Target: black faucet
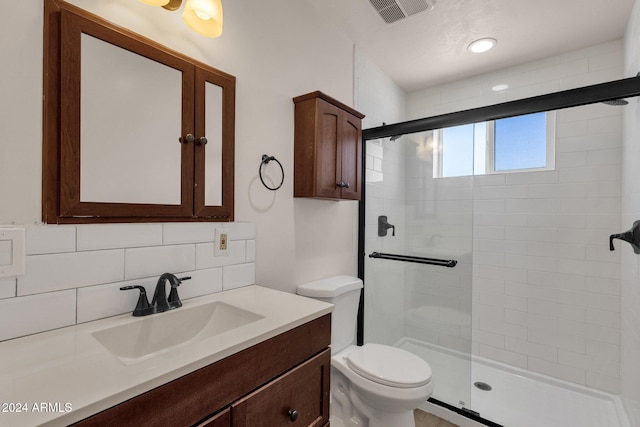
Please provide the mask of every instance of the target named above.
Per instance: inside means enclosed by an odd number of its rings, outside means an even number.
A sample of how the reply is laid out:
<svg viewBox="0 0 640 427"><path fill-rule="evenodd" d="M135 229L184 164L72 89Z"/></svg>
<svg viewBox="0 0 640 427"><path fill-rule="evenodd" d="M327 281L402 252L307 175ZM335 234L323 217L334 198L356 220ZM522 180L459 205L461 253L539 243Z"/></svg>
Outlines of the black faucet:
<svg viewBox="0 0 640 427"><path fill-rule="evenodd" d="M162 312L181 307L182 303L177 292L177 288L183 280L188 280L192 278L190 277L177 278L173 273L164 273L159 278L157 282L156 287L151 305L155 307L155 312ZM166 289L165 282L169 281L171 288L168 299L166 295Z"/></svg>
<svg viewBox="0 0 640 427"><path fill-rule="evenodd" d="M138 289L140 292L138 300L135 308L131 315L138 317L143 316L155 313L154 307L150 306L147 297L145 287L137 285L135 286L129 286L121 287L120 290L125 290Z"/></svg>
<svg viewBox="0 0 640 427"><path fill-rule="evenodd" d="M185 277L179 278L171 273L164 273L159 277L151 304L148 301L145 288L141 286L131 286L121 287L120 290L139 289L140 295L136 307L131 315L138 317L162 312L181 307L182 303L177 292L177 288L182 281L191 279L191 277ZM166 281L169 281L171 288L168 299L166 295Z"/></svg>

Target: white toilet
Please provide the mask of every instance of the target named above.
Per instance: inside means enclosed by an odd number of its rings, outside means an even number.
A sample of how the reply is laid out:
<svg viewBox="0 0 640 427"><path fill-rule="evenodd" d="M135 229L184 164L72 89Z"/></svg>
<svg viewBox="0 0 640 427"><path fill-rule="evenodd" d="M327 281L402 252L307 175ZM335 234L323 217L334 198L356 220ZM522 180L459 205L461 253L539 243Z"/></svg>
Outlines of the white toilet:
<svg viewBox="0 0 640 427"><path fill-rule="evenodd" d="M418 356L400 349L380 344L366 344L360 347L354 345L359 299L363 285L360 279L350 276L335 276L297 286L297 294L325 301L335 305L332 315L331 406L331 414L332 426L341 424L347 427L415 427L413 411L428 399L433 391L430 366Z"/></svg>

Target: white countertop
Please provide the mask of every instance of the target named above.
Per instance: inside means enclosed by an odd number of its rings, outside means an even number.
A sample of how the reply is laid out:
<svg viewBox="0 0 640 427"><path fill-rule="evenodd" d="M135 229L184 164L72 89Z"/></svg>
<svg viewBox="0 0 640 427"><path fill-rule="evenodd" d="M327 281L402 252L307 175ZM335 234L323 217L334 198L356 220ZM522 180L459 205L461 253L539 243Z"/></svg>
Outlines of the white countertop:
<svg viewBox="0 0 640 427"><path fill-rule="evenodd" d="M259 314L265 318L203 340L194 339L153 357L130 364L124 363L99 343L91 334L97 331L142 320L127 314L11 340L0 343L0 426L67 425L87 417L284 332L331 312L334 306L317 300L258 286L250 286L184 301L182 309L219 301ZM166 313L152 315L161 316Z"/></svg>

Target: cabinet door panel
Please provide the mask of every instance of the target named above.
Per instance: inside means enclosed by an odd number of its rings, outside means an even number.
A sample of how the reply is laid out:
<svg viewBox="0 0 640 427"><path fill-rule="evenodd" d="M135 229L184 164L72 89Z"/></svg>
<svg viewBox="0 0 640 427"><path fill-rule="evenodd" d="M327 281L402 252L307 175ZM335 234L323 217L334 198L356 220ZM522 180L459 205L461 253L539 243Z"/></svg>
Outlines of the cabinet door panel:
<svg viewBox="0 0 640 427"><path fill-rule="evenodd" d="M227 75L198 68L196 72L195 93L196 111L195 178L194 213L200 217L211 217L233 221L234 140L235 80ZM206 144L201 143L201 137L206 138Z"/></svg>
<svg viewBox="0 0 640 427"><path fill-rule="evenodd" d="M341 147L342 156L341 169L341 176L340 180L348 184L348 187L343 187L341 191L341 198L359 200L360 196L361 176L361 125L359 119L345 112L343 113Z"/></svg>
<svg viewBox="0 0 640 427"><path fill-rule="evenodd" d="M209 82L205 82L205 130L204 135L208 141L205 150L205 183L204 187L205 195L205 205L212 206L222 206L222 101L223 89L219 86L213 84Z"/></svg>
<svg viewBox="0 0 640 427"><path fill-rule="evenodd" d="M330 350L328 349L249 395L238 402L232 405L232 427L258 427L323 426L329 419ZM291 415L293 411L297 411L295 418Z"/></svg>
<svg viewBox="0 0 640 427"><path fill-rule="evenodd" d="M194 66L183 60L70 11L61 10L61 43L60 156L60 217L85 217L190 216L192 211L192 196L189 190L193 185L193 147L178 143L181 136L192 132L194 116L193 103L189 104L186 97L193 92ZM166 110L154 108L155 102L170 102ZM115 69L134 71L130 75L109 72ZM177 180L175 184L169 184L168 196L163 195L168 180ZM148 158L152 156L159 159L151 163L145 159L145 152ZM170 119L165 113L178 114ZM101 54L95 55L94 48L98 49ZM154 75L154 79L148 78L147 73Z"/></svg>
<svg viewBox="0 0 640 427"><path fill-rule="evenodd" d="M316 195L319 197L338 198L340 189L337 185L341 171L336 167L340 162L342 153L339 148L340 123L341 111L336 107L319 99L318 112L318 133L316 151L316 166L317 170L316 181Z"/></svg>
<svg viewBox="0 0 640 427"><path fill-rule="evenodd" d="M81 160L80 179L80 202L138 203L180 205L181 201L181 146L178 141L181 131L182 73L175 69L163 66L154 61L91 36L82 33L81 42L81 67L80 156ZM156 160L152 163L147 162L151 153Z"/></svg>

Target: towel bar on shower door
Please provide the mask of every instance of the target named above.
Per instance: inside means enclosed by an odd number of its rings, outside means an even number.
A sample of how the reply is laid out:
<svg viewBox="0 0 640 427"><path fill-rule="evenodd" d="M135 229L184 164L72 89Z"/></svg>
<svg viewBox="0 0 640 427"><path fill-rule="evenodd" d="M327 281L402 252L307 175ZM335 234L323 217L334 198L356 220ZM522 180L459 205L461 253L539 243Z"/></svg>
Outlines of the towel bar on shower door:
<svg viewBox="0 0 640 427"><path fill-rule="evenodd" d="M374 252L369 255L370 258L375 258L391 260L418 263L425 264L442 266L452 268L457 265L457 260L447 260L431 258L420 257L403 255L384 253Z"/></svg>

